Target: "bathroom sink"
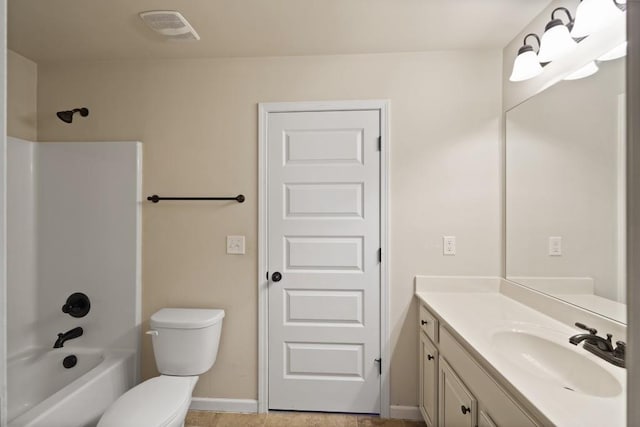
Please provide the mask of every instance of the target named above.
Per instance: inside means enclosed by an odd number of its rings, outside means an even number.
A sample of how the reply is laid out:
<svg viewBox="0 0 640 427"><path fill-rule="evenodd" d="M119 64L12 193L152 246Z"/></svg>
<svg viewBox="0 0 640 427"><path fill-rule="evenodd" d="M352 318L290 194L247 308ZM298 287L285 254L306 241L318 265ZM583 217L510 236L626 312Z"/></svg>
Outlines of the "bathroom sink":
<svg viewBox="0 0 640 427"><path fill-rule="evenodd" d="M534 376L558 387L574 392L597 397L613 397L619 395L622 391L622 387L618 380L606 370L585 355L580 354L581 348L569 348L549 339L524 331L510 331L496 331L491 337L492 346L511 363L530 375Z"/></svg>

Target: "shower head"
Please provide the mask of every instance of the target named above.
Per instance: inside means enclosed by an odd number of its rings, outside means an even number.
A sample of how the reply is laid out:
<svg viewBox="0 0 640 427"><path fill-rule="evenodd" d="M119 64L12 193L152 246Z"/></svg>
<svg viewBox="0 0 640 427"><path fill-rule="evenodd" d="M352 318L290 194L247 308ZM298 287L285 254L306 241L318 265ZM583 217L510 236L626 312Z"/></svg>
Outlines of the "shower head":
<svg viewBox="0 0 640 427"><path fill-rule="evenodd" d="M79 112L82 117L87 117L89 114L89 110L85 107L81 107L83 108L76 108L72 110L64 111L57 112L56 114L58 118L66 123L72 123L73 115L77 112Z"/></svg>

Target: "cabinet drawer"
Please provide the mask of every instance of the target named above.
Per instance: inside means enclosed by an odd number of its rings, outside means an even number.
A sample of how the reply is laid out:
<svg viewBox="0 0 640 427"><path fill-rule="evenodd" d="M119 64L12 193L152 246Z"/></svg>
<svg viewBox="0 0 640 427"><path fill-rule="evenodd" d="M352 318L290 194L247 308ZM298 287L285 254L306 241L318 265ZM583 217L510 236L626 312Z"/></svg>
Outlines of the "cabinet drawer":
<svg viewBox="0 0 640 427"><path fill-rule="evenodd" d="M518 404L509 397L495 381L484 370L444 327L440 327L440 347L441 357L444 357L459 376L464 379L465 384L470 391L477 396L484 411L492 417L492 422L499 426L535 427L539 425L531 419Z"/></svg>
<svg viewBox="0 0 640 427"><path fill-rule="evenodd" d="M419 315L420 319L420 327L434 343L438 343L438 328L437 319L422 305L420 305Z"/></svg>

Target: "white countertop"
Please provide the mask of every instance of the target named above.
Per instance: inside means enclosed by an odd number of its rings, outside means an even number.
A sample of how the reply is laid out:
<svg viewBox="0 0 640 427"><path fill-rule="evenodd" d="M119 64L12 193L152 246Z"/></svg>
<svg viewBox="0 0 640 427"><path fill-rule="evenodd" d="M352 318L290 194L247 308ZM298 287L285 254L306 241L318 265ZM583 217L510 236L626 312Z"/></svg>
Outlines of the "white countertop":
<svg viewBox="0 0 640 427"><path fill-rule="evenodd" d="M464 340L463 345L473 350L483 358L480 362L495 370L503 377L502 381L509 383L533 406L557 426L608 426L626 426L626 370L610 364L589 353L580 346L573 346L567 341L570 336L583 332L558 321L500 293L500 280L478 279L480 280L455 278L451 283L442 278L443 282L439 284L437 280L431 279L430 286L425 286L416 280L416 295L430 311L442 320L444 325L456 335ZM491 342L492 333L506 330L523 330L541 336L573 351L579 352L610 373L621 384L621 392L614 397L597 397L565 389L544 379L533 372L524 370L499 351Z"/></svg>

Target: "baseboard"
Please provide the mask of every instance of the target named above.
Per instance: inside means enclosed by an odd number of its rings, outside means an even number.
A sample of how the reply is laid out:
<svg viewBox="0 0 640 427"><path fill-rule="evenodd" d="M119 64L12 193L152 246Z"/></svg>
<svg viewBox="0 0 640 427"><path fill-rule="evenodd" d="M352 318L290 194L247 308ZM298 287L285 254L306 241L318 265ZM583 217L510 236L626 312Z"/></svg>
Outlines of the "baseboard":
<svg viewBox="0 0 640 427"><path fill-rule="evenodd" d="M236 399L214 398L207 398L193 397L191 402L190 409L197 410L219 412L248 413L257 413L258 409L258 404L257 400L247 399Z"/></svg>
<svg viewBox="0 0 640 427"><path fill-rule="evenodd" d="M417 406L396 406L392 405L390 408L389 417L393 419L399 419L419 421L423 421L423 419L419 409Z"/></svg>

